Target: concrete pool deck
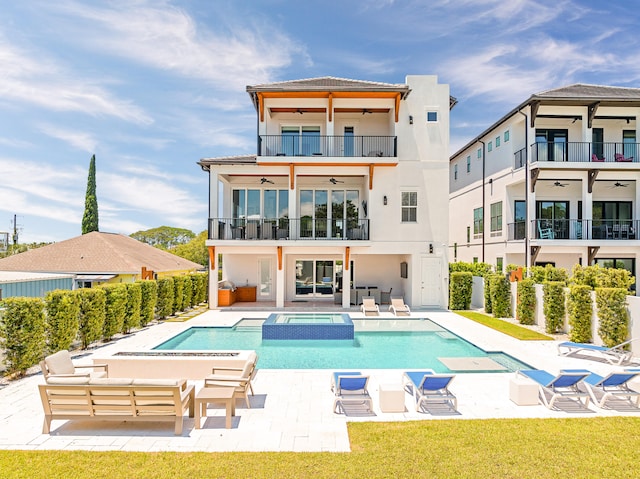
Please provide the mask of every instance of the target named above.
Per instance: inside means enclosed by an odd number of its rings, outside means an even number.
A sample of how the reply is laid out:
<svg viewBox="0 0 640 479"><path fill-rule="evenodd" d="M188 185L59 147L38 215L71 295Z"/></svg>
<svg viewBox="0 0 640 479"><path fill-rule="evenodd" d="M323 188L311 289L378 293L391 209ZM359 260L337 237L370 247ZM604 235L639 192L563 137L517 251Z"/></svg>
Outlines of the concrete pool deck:
<svg viewBox="0 0 640 479"><path fill-rule="evenodd" d="M331 370L258 370L254 383L255 396L251 397L251 410L238 401L231 429L225 429L225 411L223 406L211 406L201 429L195 429L194 419L186 417L182 436L174 436L171 423L98 422L94 421L53 421L50 435L41 433L44 416L37 385L44 383L43 375L35 374L0 386L0 449L93 450L207 452L238 451L324 451L341 452L350 450L346 424L351 421L401 421L496 418L555 418L627 415L640 416L640 410L627 408L604 410L591 405L588 410L565 409L554 411L540 405L518 406L509 399L509 385L514 373L480 373L458 374L450 386L458 401L458 413L453 415L444 410L435 410L430 414L416 411L412 397L405 393L405 412L385 413L379 409L379 385L401 385L403 371L386 369L361 370L371 376L369 387L374 406L373 414L363 414L357 410L350 411L348 416L332 413L334 396L330 389ZM557 354L556 341L519 341L448 311L412 311L412 318L427 317L485 350L505 352L537 368L556 373L561 369L584 368L603 375L619 368L600 361L562 357ZM82 352L82 363L123 351L145 351L192 326L233 325L241 318L266 318L271 311L223 311L211 310L184 322L165 322L154 325L95 349ZM365 318L361 313L350 312L353 319ZM202 388L203 380L195 380L196 389ZM381 313L380 318L394 318L390 314Z"/></svg>

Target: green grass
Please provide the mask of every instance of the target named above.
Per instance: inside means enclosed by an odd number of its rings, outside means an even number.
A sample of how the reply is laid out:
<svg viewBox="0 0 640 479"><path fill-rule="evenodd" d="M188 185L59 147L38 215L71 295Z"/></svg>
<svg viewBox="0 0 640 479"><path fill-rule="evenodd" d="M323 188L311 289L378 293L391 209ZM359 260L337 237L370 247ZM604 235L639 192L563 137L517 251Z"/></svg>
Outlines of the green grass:
<svg viewBox="0 0 640 479"><path fill-rule="evenodd" d="M554 338L520 326L489 316L485 314L471 311L454 311L455 313L493 329L508 335L521 340L553 340Z"/></svg>
<svg viewBox="0 0 640 479"><path fill-rule="evenodd" d="M255 478L343 478L347 477L380 478L426 477L431 478L532 478L587 477L630 478L640 462L640 417L610 417L604 418L501 419L495 420L430 420L388 423L368 422L348 423L352 453L179 453L175 452L145 453L67 451L0 451L0 476L4 479L24 478L35 479L79 479L124 478L131 479L216 478L248 477Z"/></svg>

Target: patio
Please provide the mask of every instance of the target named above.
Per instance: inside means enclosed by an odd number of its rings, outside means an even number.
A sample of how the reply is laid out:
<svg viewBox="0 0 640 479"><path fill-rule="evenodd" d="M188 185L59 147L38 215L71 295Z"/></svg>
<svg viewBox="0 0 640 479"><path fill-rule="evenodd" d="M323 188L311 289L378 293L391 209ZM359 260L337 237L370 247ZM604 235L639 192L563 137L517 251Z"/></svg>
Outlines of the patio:
<svg viewBox="0 0 640 479"><path fill-rule="evenodd" d="M341 415L332 413L333 395L330 389L330 370L259 370L254 382L255 396L251 398L251 410L238 401L231 429L225 429L225 411L223 405L210 408L201 429L195 429L194 419L186 417L182 436L174 436L172 427L164 423L148 423L144 424L111 422L53 421L51 435L42 435L43 410L36 386L44 381L40 372L0 387L0 449L110 450L131 451L337 451L349 451L346 421L406 421L454 419L501 418L587 417L624 415L639 415L638 411L604 410L591 407L588 412L552 411L542 405L518 406L509 399L509 386L514 374L458 374L451 387L458 399L458 415L416 413L410 394L405 394L405 412L381 413L379 401L380 385L401 384L402 370L362 370L371 377L369 388L374 404L373 415ZM501 350L518 358L537 368L553 372L570 368L587 368L599 374L606 374L613 368L605 363L557 356L556 341L519 341L447 311L414 311L412 317L429 317L444 327L486 350ZM118 352L147 350L189 327L209 325L231 325L241 318L265 318L269 312L255 309L241 311L234 308L226 311L212 310L184 322L165 322L137 332L96 349L84 352L81 359L89 363L93 357L104 357ZM362 313L350 311L352 318L363 318ZM203 381L194 381L197 390L203 386ZM389 313L383 312L380 317L392 317Z"/></svg>

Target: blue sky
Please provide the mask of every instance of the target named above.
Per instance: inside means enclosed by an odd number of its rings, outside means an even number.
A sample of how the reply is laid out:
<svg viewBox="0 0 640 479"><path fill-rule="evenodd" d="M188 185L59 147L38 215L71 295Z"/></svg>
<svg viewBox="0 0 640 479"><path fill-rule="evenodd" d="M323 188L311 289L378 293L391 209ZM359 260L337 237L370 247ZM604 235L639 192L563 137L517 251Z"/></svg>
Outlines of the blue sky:
<svg viewBox="0 0 640 479"><path fill-rule="evenodd" d="M459 101L451 115L451 153L533 93L576 83L639 87L640 74L640 20L637 1L519 0L332 0L295 2L280 0L133 0L111 1L32 0L3 3L0 17L0 231L10 231L15 213L22 242L58 241L80 235L89 159L96 154L100 230L126 234L163 225L187 228L197 233L207 228L208 176L195 164L200 158L255 153L256 116L245 86L275 81L328 76L402 84L407 74L435 74Z"/></svg>

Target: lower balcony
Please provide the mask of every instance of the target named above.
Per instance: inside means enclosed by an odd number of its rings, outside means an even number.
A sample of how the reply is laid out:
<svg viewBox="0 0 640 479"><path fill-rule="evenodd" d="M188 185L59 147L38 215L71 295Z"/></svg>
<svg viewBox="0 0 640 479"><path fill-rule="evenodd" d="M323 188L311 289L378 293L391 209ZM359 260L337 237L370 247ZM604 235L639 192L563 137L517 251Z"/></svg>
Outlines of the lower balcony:
<svg viewBox="0 0 640 479"><path fill-rule="evenodd" d="M605 220L565 219L538 219L531 222L533 234L531 239L544 240L636 240L640 224L638 220L617 219ZM508 224L509 240L515 240L524 239L526 233L524 221Z"/></svg>
<svg viewBox="0 0 640 479"><path fill-rule="evenodd" d="M280 218L276 219L262 218L253 219L239 218L209 218L208 239L213 240L345 240L369 240L369 219L323 219L303 217L304 218Z"/></svg>

